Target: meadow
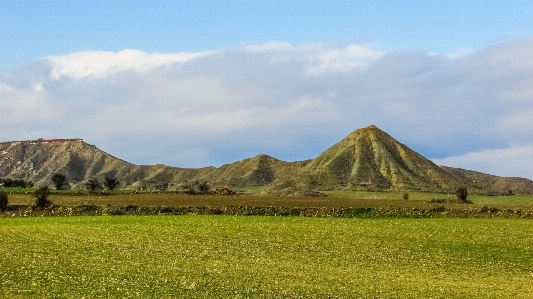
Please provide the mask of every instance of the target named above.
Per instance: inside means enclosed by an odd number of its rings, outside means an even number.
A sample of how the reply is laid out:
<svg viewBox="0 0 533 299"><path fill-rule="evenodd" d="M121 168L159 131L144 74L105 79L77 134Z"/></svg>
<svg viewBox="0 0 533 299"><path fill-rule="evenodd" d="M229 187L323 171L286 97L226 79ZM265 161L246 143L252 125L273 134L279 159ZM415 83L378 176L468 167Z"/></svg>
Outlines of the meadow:
<svg viewBox="0 0 533 299"><path fill-rule="evenodd" d="M414 192L409 192L409 200L403 200L403 192L392 191L388 192L352 191L335 190L331 191L323 191L328 197L291 197L259 195L264 187L234 188L240 196L191 195L168 192L135 192L131 190L114 190L110 192L91 194L84 190L53 190L50 198L55 204L68 206L79 205L100 205L123 206L128 205L145 206L225 206L229 205L244 206L319 207L402 207L417 208L432 207L427 203L433 199L452 199L456 196L450 193ZM533 195L490 196L486 195L470 194L467 198L474 203L473 207L486 205L495 206L502 209L511 208L518 208L529 209L533 207ZM14 205L31 205L35 202L31 195L34 189L12 188L5 189L9 194L9 204ZM448 206L465 207L464 205L452 205Z"/></svg>
<svg viewBox="0 0 533 299"><path fill-rule="evenodd" d="M518 298L531 298L533 291L533 219L381 219L240 216L110 216L88 217L0 218L0 298Z"/></svg>

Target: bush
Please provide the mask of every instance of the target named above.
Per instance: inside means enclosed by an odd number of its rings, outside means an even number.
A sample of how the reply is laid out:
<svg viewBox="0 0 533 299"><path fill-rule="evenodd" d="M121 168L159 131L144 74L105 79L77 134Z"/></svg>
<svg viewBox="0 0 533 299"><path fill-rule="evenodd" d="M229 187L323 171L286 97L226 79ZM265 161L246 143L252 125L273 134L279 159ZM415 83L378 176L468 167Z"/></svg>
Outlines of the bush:
<svg viewBox="0 0 533 299"><path fill-rule="evenodd" d="M467 198L468 194L467 188L465 187L461 187L457 189L455 193L458 200L459 200L466 203L468 202Z"/></svg>
<svg viewBox="0 0 533 299"><path fill-rule="evenodd" d="M439 206L432 208L428 211L433 212L442 212L446 211L446 208L443 206Z"/></svg>
<svg viewBox="0 0 533 299"><path fill-rule="evenodd" d="M187 182L182 185L181 188L185 193L190 194L205 194L209 192L210 186L209 182L205 181L195 181L193 182Z"/></svg>
<svg viewBox="0 0 533 299"><path fill-rule="evenodd" d="M35 207L40 208L45 208L51 205L52 205L52 203L48 198L50 191L48 187L49 186L42 186L34 190L33 195L36 199L35 203Z"/></svg>
<svg viewBox="0 0 533 299"><path fill-rule="evenodd" d="M101 188L101 184L99 180L97 178L93 177L91 178L85 182L85 185L87 189L88 190L92 193L94 193L96 189L97 189Z"/></svg>
<svg viewBox="0 0 533 299"><path fill-rule="evenodd" d="M113 190L114 189L118 186L120 182L117 178L113 177L105 177L104 180L104 184L109 190Z"/></svg>
<svg viewBox="0 0 533 299"><path fill-rule="evenodd" d="M33 183L30 181L26 181L17 179L3 178L5 179L0 179L0 183L3 187L8 188L29 188L33 187Z"/></svg>
<svg viewBox="0 0 533 299"><path fill-rule="evenodd" d="M195 184L197 188L200 193L205 193L209 191L210 187L210 186L209 182L205 181L196 181Z"/></svg>
<svg viewBox="0 0 533 299"><path fill-rule="evenodd" d="M7 193L3 190L0 190L0 211L5 211L7 207L8 203L8 197Z"/></svg>
<svg viewBox="0 0 533 299"><path fill-rule="evenodd" d="M61 190L63 187L68 185L68 182L66 176L62 174L56 173L54 173L51 178L52 182L53 182L55 187L57 190Z"/></svg>

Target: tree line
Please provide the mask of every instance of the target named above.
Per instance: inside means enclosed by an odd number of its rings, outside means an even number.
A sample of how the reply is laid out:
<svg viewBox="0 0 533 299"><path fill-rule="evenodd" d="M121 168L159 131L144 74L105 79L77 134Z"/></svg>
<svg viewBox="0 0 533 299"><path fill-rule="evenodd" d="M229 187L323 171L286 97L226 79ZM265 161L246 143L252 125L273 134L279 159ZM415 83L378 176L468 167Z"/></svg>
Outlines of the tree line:
<svg viewBox="0 0 533 299"><path fill-rule="evenodd" d="M102 179L96 177L92 177L85 181L83 184L87 190L93 192L104 187L109 190L113 190L117 188L120 184L120 180L113 176L107 176ZM4 178L0 178L0 187L9 188L33 188L35 183L21 179ZM67 178L64 174L55 173L49 178L56 190L62 190L70 188L70 184Z"/></svg>
<svg viewBox="0 0 533 299"><path fill-rule="evenodd" d="M109 190L113 190L119 186L120 182L116 177L112 176L105 176L102 180L96 177L92 177L87 180L83 184L89 192L94 192L97 190L102 188L103 186ZM58 190L62 190L68 187L69 183L66 176L58 173L54 173L51 178L52 183L53 181L54 187Z"/></svg>
<svg viewBox="0 0 533 299"><path fill-rule="evenodd" d="M20 179L2 178L0 178L0 185L6 188L31 188L34 186L33 182Z"/></svg>
<svg viewBox="0 0 533 299"><path fill-rule="evenodd" d="M10 188L30 188L35 186L32 182L23 180L15 179L5 178L0 180L0 207L0 211L6 211L8 204L8 195L6 191L1 188L1 187ZM92 193L104 186L109 190L113 190L119 186L120 182L115 176L107 176L101 180L95 177L90 178L84 182L85 187ZM50 194L50 188L46 184L35 188L32 195L35 199L35 208L45 208L51 206L52 202L47 198ZM69 187L69 183L66 176L55 172L50 179L57 190L62 190Z"/></svg>

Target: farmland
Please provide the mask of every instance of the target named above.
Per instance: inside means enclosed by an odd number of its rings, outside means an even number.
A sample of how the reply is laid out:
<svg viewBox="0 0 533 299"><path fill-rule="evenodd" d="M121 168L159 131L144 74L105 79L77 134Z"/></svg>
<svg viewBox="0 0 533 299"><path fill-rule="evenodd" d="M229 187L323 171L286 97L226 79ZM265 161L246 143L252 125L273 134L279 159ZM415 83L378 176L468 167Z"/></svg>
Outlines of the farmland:
<svg viewBox="0 0 533 299"><path fill-rule="evenodd" d="M265 188L259 187L251 188L235 188L241 196L229 196L191 195L168 192L144 192L139 193L128 190L115 190L110 194L90 194L85 191L73 190L54 190L50 198L56 205L104 205L169 206L223 206L227 205L242 206L274 206L297 207L370 207L384 206L389 207L425 207L432 206L427 203L433 199L447 199L454 198L454 194L427 192L409 192L409 201L401 200L403 192L382 192L348 191L337 190L324 192L328 197L257 196ZM502 208L533 208L533 195L492 196L472 194L467 197L476 205L492 205ZM34 201L31 195L33 189L9 188L5 190L9 193L9 202L13 205L31 205Z"/></svg>
<svg viewBox="0 0 533 299"><path fill-rule="evenodd" d="M520 219L531 218L531 196L470 196L474 204L436 204L426 202L432 199L447 198L447 194L411 192L408 200L401 199L402 193L332 191L325 197L289 197L259 196L239 190L243 196L190 195L170 193L135 193L119 191L110 195L78 195L72 192L56 192L49 197L55 205L46 211L71 210L77 207L95 207L106 210L96 216L62 217L11 217L16 216L39 216L41 212L32 210L33 199L25 191L9 195L9 203L15 210L9 210L0 216L0 298L304 298L529 298L533 290L533 219ZM231 211L247 210L258 211L266 207L273 215L320 216L305 217L232 216ZM132 207L132 211L158 211L158 216L135 215L109 216L126 206ZM202 215L206 210L188 210L183 207L229 208L227 215ZM351 211L373 211L367 214L344 214L339 218L329 212L344 209ZM454 211L471 211L463 216L447 212ZM17 207L30 214L14 214ZM322 209L326 214L304 214ZM379 211L401 211L383 216ZM164 211L179 212L180 216L172 216ZM490 203L491 209L483 210Z"/></svg>
<svg viewBox="0 0 533 299"><path fill-rule="evenodd" d="M257 196L259 190L248 192L239 191L241 195L235 196L193 195L164 192L149 192L139 193L123 190L110 193L91 194L68 190L54 191L50 197L54 206L43 210L31 208L35 201L28 191L12 190L9 196L9 206L6 212L0 213L0 217L31 216L84 216L107 215L180 215L189 214L258 215L277 216L281 215L327 217L396 217L423 218L435 217L488 218L533 218L533 195L487 196L475 195L469 196L475 204L463 204L439 201L454 198L454 195L434 193L416 192L409 193L409 200L403 200L400 192L327 191L328 197L280 196Z"/></svg>
<svg viewBox="0 0 533 299"><path fill-rule="evenodd" d="M530 298L533 288L533 221L528 219L365 219L343 218L206 216L157 216L0 218L0 265L2 269L0 297L11 298L118 298L150 297L217 298L445 298Z"/></svg>

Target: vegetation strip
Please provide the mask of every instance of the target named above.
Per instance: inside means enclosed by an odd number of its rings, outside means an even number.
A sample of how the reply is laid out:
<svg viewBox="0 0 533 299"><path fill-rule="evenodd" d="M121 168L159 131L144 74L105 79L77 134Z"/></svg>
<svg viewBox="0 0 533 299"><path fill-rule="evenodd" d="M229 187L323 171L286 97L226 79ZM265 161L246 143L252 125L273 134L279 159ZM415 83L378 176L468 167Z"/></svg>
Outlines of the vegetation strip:
<svg viewBox="0 0 533 299"><path fill-rule="evenodd" d="M401 217L408 218L529 218L533 218L533 211L517 209L500 209L496 207L467 208L463 209L453 208L448 208L443 205L438 205L427 209L413 208L354 207L284 207L218 206L214 207L206 206L165 206L143 207L133 205L123 206L103 206L91 205L69 206L53 206L41 209L34 206L20 205L14 205L7 207L0 217L39 217L62 216L94 216L117 215L186 215L190 214L205 215L233 215L256 216L292 216L315 217L342 217L375 218Z"/></svg>

